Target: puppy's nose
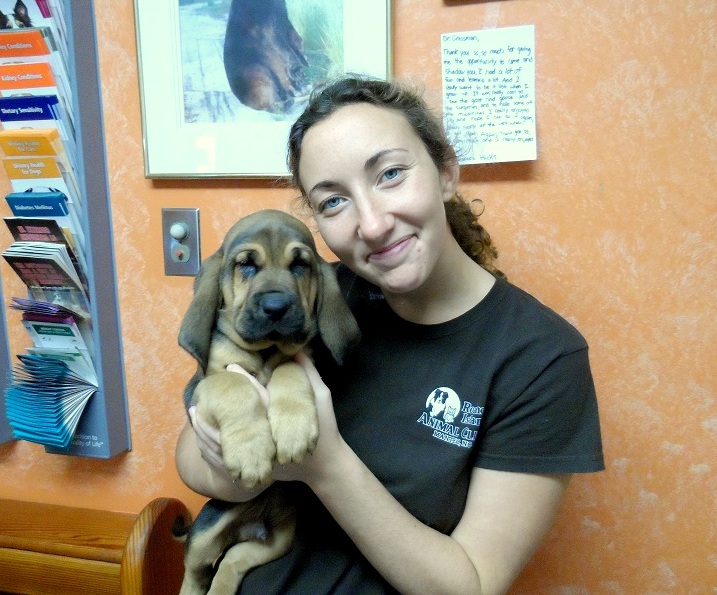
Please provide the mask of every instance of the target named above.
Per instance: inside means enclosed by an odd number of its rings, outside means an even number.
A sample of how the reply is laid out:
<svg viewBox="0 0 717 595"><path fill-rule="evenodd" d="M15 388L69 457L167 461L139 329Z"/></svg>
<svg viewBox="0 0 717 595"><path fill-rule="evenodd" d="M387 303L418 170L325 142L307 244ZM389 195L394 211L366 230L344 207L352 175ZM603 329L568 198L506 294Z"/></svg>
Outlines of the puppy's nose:
<svg viewBox="0 0 717 595"><path fill-rule="evenodd" d="M294 302L294 297L280 292L269 292L262 295L259 303L261 309L269 319L275 321L282 318L293 304Z"/></svg>

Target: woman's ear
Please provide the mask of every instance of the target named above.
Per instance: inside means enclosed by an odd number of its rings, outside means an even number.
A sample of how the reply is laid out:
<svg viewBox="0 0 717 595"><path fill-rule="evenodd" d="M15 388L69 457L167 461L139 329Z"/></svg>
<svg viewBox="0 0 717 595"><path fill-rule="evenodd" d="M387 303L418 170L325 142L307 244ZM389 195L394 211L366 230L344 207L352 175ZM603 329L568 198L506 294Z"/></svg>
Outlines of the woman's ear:
<svg viewBox="0 0 717 595"><path fill-rule="evenodd" d="M460 175L460 168L457 158L455 158L446 164L440 174L441 180L441 186L443 198L443 202L446 202L453 198L456 192Z"/></svg>

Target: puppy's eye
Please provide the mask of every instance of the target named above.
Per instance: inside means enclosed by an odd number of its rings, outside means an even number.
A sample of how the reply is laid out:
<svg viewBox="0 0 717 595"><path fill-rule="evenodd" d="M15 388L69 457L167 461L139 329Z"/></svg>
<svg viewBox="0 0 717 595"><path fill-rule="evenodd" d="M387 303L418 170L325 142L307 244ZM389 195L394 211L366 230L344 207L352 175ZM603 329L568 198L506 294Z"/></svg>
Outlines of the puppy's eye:
<svg viewBox="0 0 717 595"><path fill-rule="evenodd" d="M289 268L290 271L295 277L299 277L310 271L311 265L312 264L302 257L296 257L291 264Z"/></svg>
<svg viewBox="0 0 717 595"><path fill-rule="evenodd" d="M256 275L257 271L256 265L252 264L240 264L239 266L242 276L246 278L250 278Z"/></svg>
<svg viewBox="0 0 717 595"><path fill-rule="evenodd" d="M254 261L250 256L236 263L239 269L242 276L247 279L252 277L256 275L258 271L258 267Z"/></svg>

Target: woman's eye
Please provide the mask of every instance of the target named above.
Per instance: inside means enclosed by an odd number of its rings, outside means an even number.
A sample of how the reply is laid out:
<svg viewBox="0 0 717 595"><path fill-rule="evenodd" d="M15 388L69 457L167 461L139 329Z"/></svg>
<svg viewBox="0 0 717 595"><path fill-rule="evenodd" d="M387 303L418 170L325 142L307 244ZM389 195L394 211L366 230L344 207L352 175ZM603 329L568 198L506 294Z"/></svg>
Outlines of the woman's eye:
<svg viewBox="0 0 717 595"><path fill-rule="evenodd" d="M393 167L386 170L382 175L383 179L387 181L391 181L396 179L400 175L402 170L397 167Z"/></svg>
<svg viewBox="0 0 717 595"><path fill-rule="evenodd" d="M333 209L337 207L342 204L345 199L339 196L332 196L321 202L320 207L320 211L324 211L328 209Z"/></svg>

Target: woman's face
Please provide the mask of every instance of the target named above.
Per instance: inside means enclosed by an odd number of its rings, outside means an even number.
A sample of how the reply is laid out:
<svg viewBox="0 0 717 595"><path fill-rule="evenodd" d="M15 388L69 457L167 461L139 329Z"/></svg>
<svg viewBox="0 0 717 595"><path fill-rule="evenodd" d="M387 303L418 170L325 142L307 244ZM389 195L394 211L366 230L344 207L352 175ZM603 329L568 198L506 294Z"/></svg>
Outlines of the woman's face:
<svg viewBox="0 0 717 595"><path fill-rule="evenodd" d="M458 165L439 172L422 142L402 114L397 111L362 103L342 107L307 131L302 142L299 177L313 210L318 229L328 246L340 260L356 273L391 294L404 294L420 289L431 278L450 233L446 221L444 203L454 195L458 176Z"/></svg>

